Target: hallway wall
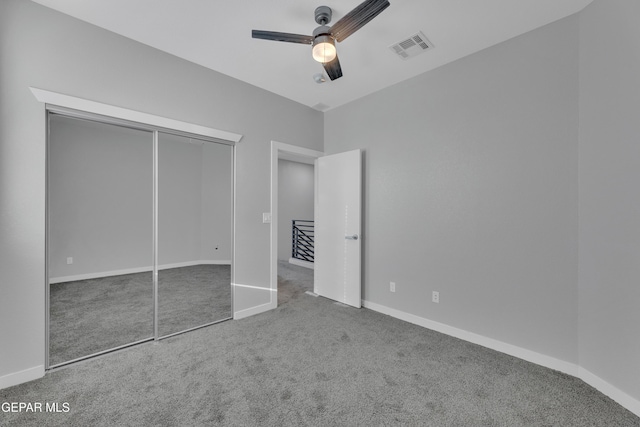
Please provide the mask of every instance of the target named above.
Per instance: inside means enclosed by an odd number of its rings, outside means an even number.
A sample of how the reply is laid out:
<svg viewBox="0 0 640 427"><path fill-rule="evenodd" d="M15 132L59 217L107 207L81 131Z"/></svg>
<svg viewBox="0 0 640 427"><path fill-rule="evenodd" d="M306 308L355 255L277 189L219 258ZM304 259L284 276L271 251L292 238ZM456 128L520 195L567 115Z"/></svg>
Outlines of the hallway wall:
<svg viewBox="0 0 640 427"><path fill-rule="evenodd" d="M314 165L279 159L278 171L279 175L278 180L279 187L278 196L278 260L287 260L291 257L292 247L292 220L314 220Z"/></svg>

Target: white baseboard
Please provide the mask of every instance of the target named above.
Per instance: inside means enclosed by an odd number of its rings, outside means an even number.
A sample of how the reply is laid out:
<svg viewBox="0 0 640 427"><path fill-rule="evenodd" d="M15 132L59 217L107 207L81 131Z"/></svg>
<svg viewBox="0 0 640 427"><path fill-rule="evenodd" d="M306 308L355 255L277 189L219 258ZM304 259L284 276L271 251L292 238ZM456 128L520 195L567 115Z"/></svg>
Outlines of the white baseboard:
<svg viewBox="0 0 640 427"><path fill-rule="evenodd" d="M51 284L92 279L108 277L128 274L132 274L152 271L152 266L141 267L92 273L51 278L49 282ZM197 260L195 261L191 261L167 264L159 265L157 269L162 270L199 265L231 265L231 260Z"/></svg>
<svg viewBox="0 0 640 427"><path fill-rule="evenodd" d="M200 265L231 265L231 260L196 260L194 261L190 261L175 263L159 265L157 269L162 270L176 268L193 266ZM151 266L148 270L151 271Z"/></svg>
<svg viewBox="0 0 640 427"><path fill-rule="evenodd" d="M293 258L289 258L289 263L292 264L303 267L308 268L313 270L314 268L314 263L312 262L297 259Z"/></svg>
<svg viewBox="0 0 640 427"><path fill-rule="evenodd" d="M44 365L40 365L35 367L0 377L0 389L7 388L16 385L24 383L43 377L45 374L45 370Z"/></svg>
<svg viewBox="0 0 640 427"><path fill-rule="evenodd" d="M234 320L238 320L244 318L258 314L277 308L277 289L274 289L262 287L232 283L234 291L234 306L235 304L235 289L238 288L251 289L259 291L267 292L271 292L270 298L270 302L256 306L234 312L233 317Z"/></svg>
<svg viewBox="0 0 640 427"><path fill-rule="evenodd" d="M588 384L609 397L639 417L640 417L640 400L635 399L631 396L605 381L584 368L580 367L578 377Z"/></svg>
<svg viewBox="0 0 640 427"><path fill-rule="evenodd" d="M542 366L562 372L581 379L635 414L640 416L640 402L622 391L576 364L564 361L539 353L454 327L368 301L362 301L364 307L417 325L507 354Z"/></svg>
<svg viewBox="0 0 640 427"><path fill-rule="evenodd" d="M363 300L364 307L383 313L402 320L476 344L534 363L574 376L578 376L578 365L564 361L529 350L451 326L437 322L378 304Z"/></svg>
<svg viewBox="0 0 640 427"><path fill-rule="evenodd" d="M49 278L49 283L52 284L76 281L86 280L121 275L148 272L152 271L152 267L140 267L138 268L134 268L108 271L75 275L67 276L55 277Z"/></svg>
<svg viewBox="0 0 640 427"><path fill-rule="evenodd" d="M276 303L272 302L261 305L234 312L233 317L234 320L238 320L265 312L276 308Z"/></svg>

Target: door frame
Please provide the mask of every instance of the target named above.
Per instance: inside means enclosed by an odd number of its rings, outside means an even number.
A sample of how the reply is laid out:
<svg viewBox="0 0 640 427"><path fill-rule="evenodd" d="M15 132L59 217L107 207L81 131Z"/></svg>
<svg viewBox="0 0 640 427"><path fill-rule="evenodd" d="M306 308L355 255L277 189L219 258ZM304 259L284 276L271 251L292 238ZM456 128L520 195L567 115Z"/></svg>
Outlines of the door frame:
<svg viewBox="0 0 640 427"><path fill-rule="evenodd" d="M279 187L278 178L278 160L281 159L289 160L312 164L319 157L324 156L324 152L314 150L271 140L271 169L270 192L271 199L270 256L270 308L277 308L277 302L278 236L278 191ZM314 184L314 201L316 197L315 184Z"/></svg>

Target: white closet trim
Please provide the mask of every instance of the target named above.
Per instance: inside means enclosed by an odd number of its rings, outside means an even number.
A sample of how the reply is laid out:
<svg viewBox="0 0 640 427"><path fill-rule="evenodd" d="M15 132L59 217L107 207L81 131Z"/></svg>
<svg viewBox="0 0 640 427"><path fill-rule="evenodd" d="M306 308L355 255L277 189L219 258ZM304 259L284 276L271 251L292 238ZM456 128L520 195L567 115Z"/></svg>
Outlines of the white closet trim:
<svg viewBox="0 0 640 427"><path fill-rule="evenodd" d="M163 128L171 129L233 142L236 143L240 141L243 135L172 119L102 103L72 96L49 91L37 88L31 87L29 88L37 100L43 103L92 113L131 121L155 126Z"/></svg>

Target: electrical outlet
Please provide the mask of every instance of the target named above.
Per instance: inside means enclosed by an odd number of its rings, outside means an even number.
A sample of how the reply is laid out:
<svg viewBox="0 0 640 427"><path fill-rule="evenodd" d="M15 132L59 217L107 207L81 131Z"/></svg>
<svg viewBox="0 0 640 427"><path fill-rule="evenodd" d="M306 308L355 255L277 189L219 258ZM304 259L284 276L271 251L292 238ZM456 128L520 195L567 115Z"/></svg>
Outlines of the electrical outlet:
<svg viewBox="0 0 640 427"><path fill-rule="evenodd" d="M70 265L73 264L73 257L67 257L66 263L68 264L66 265Z"/></svg>
<svg viewBox="0 0 640 427"><path fill-rule="evenodd" d="M390 282L390 292L395 292L396 290L396 283L394 282Z"/></svg>
<svg viewBox="0 0 640 427"><path fill-rule="evenodd" d="M271 214L270 212L267 212L263 213L263 223L271 223L271 218L272 220Z"/></svg>
<svg viewBox="0 0 640 427"><path fill-rule="evenodd" d="M433 291L432 294L432 302L435 303L439 303L439 292L437 291Z"/></svg>

